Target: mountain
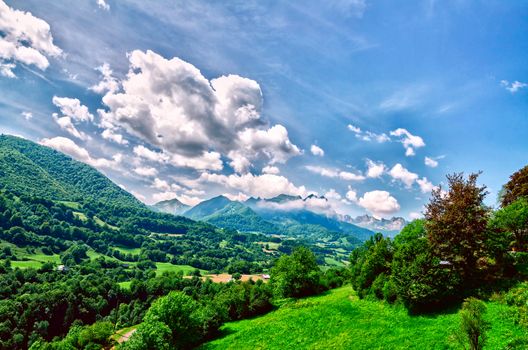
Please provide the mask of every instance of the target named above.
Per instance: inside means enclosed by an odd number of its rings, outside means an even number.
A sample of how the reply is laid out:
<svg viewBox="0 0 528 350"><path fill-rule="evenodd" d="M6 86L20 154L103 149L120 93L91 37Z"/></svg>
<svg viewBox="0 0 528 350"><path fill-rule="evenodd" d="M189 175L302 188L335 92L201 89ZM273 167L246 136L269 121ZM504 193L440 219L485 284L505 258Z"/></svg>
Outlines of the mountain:
<svg viewBox="0 0 528 350"><path fill-rule="evenodd" d="M325 198L312 195L305 198L283 194L269 199L264 199L251 197L243 203L232 201L222 195L202 202L182 214L192 219L204 221L222 227L230 228L245 232L252 232L273 233L302 238L315 237L336 237L340 235L348 236L355 243L366 239L372 235L372 231L347 222L342 222L334 218L305 209L303 205L298 206L298 204L314 198L326 200ZM289 202L294 205L289 208ZM289 210L283 210L286 206Z"/></svg>
<svg viewBox="0 0 528 350"><path fill-rule="evenodd" d="M363 215L353 218L347 215L343 215L340 220L363 227L371 230L376 232L380 232L389 236L393 236L400 232L408 223L404 218L400 217L393 217L390 219L385 219L383 218L379 219L369 215Z"/></svg>
<svg viewBox="0 0 528 350"><path fill-rule="evenodd" d="M242 203L230 200L223 196L218 196L202 202L182 214L185 216L192 219L204 221L220 227L227 228L247 232L278 233L278 228L263 219L249 207Z"/></svg>
<svg viewBox="0 0 528 350"><path fill-rule="evenodd" d="M151 206L150 206L153 210L165 213L176 215L180 215L182 214L190 208L191 207L179 201L179 200L175 198L169 200L161 201Z"/></svg>
<svg viewBox="0 0 528 350"><path fill-rule="evenodd" d="M6 188L15 193L53 200L71 201L96 200L130 207L145 208L146 206L95 169L52 149L22 138L6 135L0 135L0 186Z"/></svg>

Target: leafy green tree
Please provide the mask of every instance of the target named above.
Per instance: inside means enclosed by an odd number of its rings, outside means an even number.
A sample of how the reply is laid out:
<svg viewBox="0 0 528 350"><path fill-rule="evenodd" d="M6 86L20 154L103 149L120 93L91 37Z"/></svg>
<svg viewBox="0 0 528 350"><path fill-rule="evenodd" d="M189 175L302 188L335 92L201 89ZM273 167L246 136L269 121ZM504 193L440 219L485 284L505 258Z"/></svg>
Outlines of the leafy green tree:
<svg viewBox="0 0 528 350"><path fill-rule="evenodd" d="M129 340L121 344L116 348L119 350L143 350L150 349L169 350L171 347L171 338L172 336L170 328L164 323L159 321L151 320L142 323L138 326L137 331L133 334Z"/></svg>
<svg viewBox="0 0 528 350"><path fill-rule="evenodd" d="M455 272L460 274L463 284L470 287L475 286L478 277L477 262L484 254L485 249L484 245L489 209L482 203L487 193L485 186L477 186L477 179L480 174L470 174L466 181L462 172L447 176L449 190L445 192L440 188L433 190L430 201L426 206L425 214L427 235L433 254L442 260L447 261L454 267Z"/></svg>
<svg viewBox="0 0 528 350"><path fill-rule="evenodd" d="M522 197L528 197L528 165L521 169L510 176L510 180L505 184L501 193L501 203L502 207L505 207L516 201L518 199Z"/></svg>
<svg viewBox="0 0 528 350"><path fill-rule="evenodd" d="M320 285L320 269L317 263L316 257L307 247L297 247L291 255L284 255L279 258L271 271L271 275L270 282L273 288L274 294L279 297L301 297L311 295L318 292Z"/></svg>
<svg viewBox="0 0 528 350"><path fill-rule="evenodd" d="M394 246L394 256L391 267L391 282L398 299L413 313L418 312L430 311L445 307L446 302L454 298L460 284L458 275L452 273L451 266L440 265L440 259L433 254L427 239L423 220L416 220L405 227L395 239Z"/></svg>
<svg viewBox="0 0 528 350"><path fill-rule="evenodd" d="M498 228L507 233L511 236L511 245L514 250L526 252L528 251L528 198L520 198L497 211L494 216L492 222L493 227Z"/></svg>

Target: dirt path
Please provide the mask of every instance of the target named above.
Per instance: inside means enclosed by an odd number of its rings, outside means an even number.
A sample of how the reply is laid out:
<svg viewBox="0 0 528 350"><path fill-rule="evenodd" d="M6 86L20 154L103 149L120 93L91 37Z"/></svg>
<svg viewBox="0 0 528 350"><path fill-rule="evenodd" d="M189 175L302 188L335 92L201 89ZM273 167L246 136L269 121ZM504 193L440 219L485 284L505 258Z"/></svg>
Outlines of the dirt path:
<svg viewBox="0 0 528 350"><path fill-rule="evenodd" d="M122 343L126 341L135 333L137 329L133 329L124 334L119 338L117 342L120 343Z"/></svg>

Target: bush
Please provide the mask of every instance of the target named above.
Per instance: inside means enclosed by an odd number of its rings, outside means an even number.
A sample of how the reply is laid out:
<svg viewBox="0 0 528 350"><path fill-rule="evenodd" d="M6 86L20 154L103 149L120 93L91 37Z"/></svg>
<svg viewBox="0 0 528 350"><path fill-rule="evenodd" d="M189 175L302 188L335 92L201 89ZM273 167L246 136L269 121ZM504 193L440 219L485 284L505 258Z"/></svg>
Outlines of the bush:
<svg viewBox="0 0 528 350"><path fill-rule="evenodd" d="M486 305L481 301L473 297L467 299L463 304L460 314L461 318L460 329L456 336L462 346L466 349L466 344L469 344L469 349L474 350L482 350L486 341L486 332L490 327L489 323L485 321L483 317L486 311Z"/></svg>

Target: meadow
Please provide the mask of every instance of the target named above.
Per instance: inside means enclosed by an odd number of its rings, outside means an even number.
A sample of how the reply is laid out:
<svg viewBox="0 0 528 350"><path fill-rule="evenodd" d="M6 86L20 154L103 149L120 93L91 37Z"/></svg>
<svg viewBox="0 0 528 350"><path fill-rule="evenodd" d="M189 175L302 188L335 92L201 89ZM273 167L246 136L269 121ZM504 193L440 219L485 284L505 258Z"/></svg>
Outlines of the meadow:
<svg viewBox="0 0 528 350"><path fill-rule="evenodd" d="M378 301L359 300L350 285L333 290L321 295L295 301L287 302L275 311L257 318L227 323L221 329L223 336L203 345L200 349L364 349L462 349L453 336L460 323L458 310L445 313L432 315L410 316L403 307L394 306ZM514 323L509 307L498 302L488 302L486 318L491 322L491 329L487 332L488 340L485 349L509 349L508 344L512 339L522 336L524 331Z"/></svg>

